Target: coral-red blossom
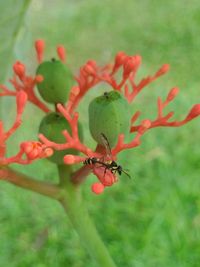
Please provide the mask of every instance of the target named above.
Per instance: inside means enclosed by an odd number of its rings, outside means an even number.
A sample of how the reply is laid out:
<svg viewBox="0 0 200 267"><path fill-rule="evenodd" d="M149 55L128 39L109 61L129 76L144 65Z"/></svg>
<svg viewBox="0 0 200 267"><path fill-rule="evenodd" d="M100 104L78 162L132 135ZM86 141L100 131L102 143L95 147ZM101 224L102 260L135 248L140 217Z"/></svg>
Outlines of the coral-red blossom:
<svg viewBox="0 0 200 267"><path fill-rule="evenodd" d="M16 105L17 107L16 118L13 124L9 130L7 131L4 130L3 123L4 122L0 121L0 165L7 165L12 163L27 164L31 163L33 160L37 159L51 156L53 153L53 149L47 147L43 144L37 141L26 141L21 143L19 152L15 155L10 157L6 157L6 143L10 136L14 134L17 129L18 129L22 122L21 119L27 100L27 94L22 90L21 90L16 93Z"/></svg>
<svg viewBox="0 0 200 267"><path fill-rule="evenodd" d="M91 187L91 189L95 194L99 194L103 193L104 189L104 185L101 183L93 183Z"/></svg>
<svg viewBox="0 0 200 267"><path fill-rule="evenodd" d="M64 160L65 164L75 164L86 160L91 157L106 158L105 150L100 150L98 145L95 151L93 151L82 144L80 142L77 131L73 131L75 127L77 130L77 120L72 119L75 113L74 112L81 100L87 92L98 84L107 82L114 90L120 91L125 97L130 104L142 89L169 71L169 65L165 64L157 71L152 76L148 76L137 83L135 81L136 74L141 64L142 60L139 55L133 56L128 56L125 52L120 52L116 55L114 65L108 64L102 67L98 66L96 62L92 60L88 61L80 70L79 74L76 78L78 85L72 87L69 95L69 99L65 106L60 111L71 125L72 133L73 133L71 137L68 132L62 132L66 138L66 144L57 144L47 140L44 136L40 136L41 140L47 145L59 150L61 149L72 148L76 149L83 153L87 157L83 157L72 155L65 155ZM182 121L170 120L175 114L171 111L164 115L164 109L168 104L174 100L179 92L179 88L173 87L164 101L158 96L157 105L158 113L156 118L153 121L148 118L142 120L137 126L136 121L140 118L141 111L136 111L131 118L130 132L135 134L134 138L128 143L124 143L125 134L120 134L116 145L112 149L112 154L110 160L117 159L117 154L125 149L130 149L140 145L142 136L151 128L162 126L167 127L177 127L186 123L200 114L200 104L195 105ZM91 164L90 168L98 178L103 187L113 185L117 180L115 175L109 171L104 172L105 167L97 168L96 164ZM122 79L118 82L118 73L122 68ZM93 192L103 192L103 189L95 191L96 185L92 187Z"/></svg>
<svg viewBox="0 0 200 267"><path fill-rule="evenodd" d="M13 66L13 68L14 74L12 79L10 79L10 83L11 83L14 89L14 90L9 89L7 86L0 84L0 96L16 96L17 92L22 91L24 91L27 95L28 100L39 108L45 112L49 112L50 111L48 107L37 97L34 90L36 85L36 84L41 82L43 78L40 76L36 76L32 77L26 74L26 69L24 65L19 61L17 61Z"/></svg>
<svg viewBox="0 0 200 267"><path fill-rule="evenodd" d="M81 101L90 89L94 88L98 85L105 84L109 85L112 89L117 91L124 95L128 103L132 103L140 92L151 83L169 71L169 64L163 64L155 73L144 78L136 83L136 75L142 63L142 57L139 55L130 56L121 50L115 57L114 62L100 67L94 60L89 60L80 68L79 72L75 77L76 83L70 90L68 100L65 104L57 103L56 107L56 111L62 114L70 126L71 131L64 130L62 134L65 138L65 142L59 144L47 139L47 137L41 134L39 136L41 142L35 141L26 141L21 143L19 152L14 157L6 158L6 140L17 130L21 123L21 117L27 100L32 103L45 112L50 112L49 107L38 98L34 91L37 84L42 82L44 77L40 75L33 76L27 75L27 71L25 66L22 62L18 61L13 65L14 76L10 81L14 89L11 89L4 85L0 85L0 96L12 96L16 97L17 112L15 121L12 127L8 131L4 131L3 122L0 120L0 164L2 165L14 162L23 164L27 164L36 159L52 156L53 150L59 150L74 149L82 153L82 156L74 155L65 155L63 161L66 164L86 163L82 169L91 170L97 177L100 182L92 184L92 191L97 194L103 193L105 187L111 186L117 182L116 169L110 169L106 167L113 161L117 160L118 153L126 149L130 149L140 145L142 136L151 129L157 127L178 127L183 125L200 115L200 104L195 104L184 116L182 120L175 120L173 111L165 113L165 109L177 96L179 92L178 88L174 87L170 90L165 99L158 97L157 102L157 113L154 119L147 118L140 120L141 110L134 111L130 120L130 127L129 131L134 134L131 141L125 142L125 137L124 133L120 133L117 141L111 151L111 155L107 155L107 150L98 143L96 149L91 149L79 139L78 125L79 115L76 109ZM38 64L42 62L44 57L45 42L42 40L36 40L35 45ZM66 52L64 46L60 45L57 48L57 54L62 63L66 62ZM104 163L106 163L101 165L98 161Z"/></svg>

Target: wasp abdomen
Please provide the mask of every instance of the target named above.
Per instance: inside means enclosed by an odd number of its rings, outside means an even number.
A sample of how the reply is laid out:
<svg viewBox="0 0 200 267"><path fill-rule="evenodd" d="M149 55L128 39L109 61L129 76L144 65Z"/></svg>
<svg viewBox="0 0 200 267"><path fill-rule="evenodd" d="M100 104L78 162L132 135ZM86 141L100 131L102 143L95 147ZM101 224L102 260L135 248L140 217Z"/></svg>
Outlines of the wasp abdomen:
<svg viewBox="0 0 200 267"><path fill-rule="evenodd" d="M94 158L89 158L84 161L83 163L86 165L92 165L96 163L98 163L99 160L97 158L93 157Z"/></svg>

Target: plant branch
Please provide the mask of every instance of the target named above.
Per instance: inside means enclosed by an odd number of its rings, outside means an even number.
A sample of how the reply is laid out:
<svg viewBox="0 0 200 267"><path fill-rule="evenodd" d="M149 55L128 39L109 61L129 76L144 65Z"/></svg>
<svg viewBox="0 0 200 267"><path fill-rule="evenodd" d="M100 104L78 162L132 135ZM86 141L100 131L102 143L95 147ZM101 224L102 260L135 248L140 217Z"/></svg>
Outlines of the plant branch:
<svg viewBox="0 0 200 267"><path fill-rule="evenodd" d="M62 190L56 185L51 184L46 182L40 181L38 181L28 176L17 171L13 170L9 168L1 168L0 171L0 180L4 180L19 187L30 190L31 191L36 192L43 195L56 199L60 199L62 194Z"/></svg>
<svg viewBox="0 0 200 267"><path fill-rule="evenodd" d="M61 180L65 180L64 188L64 193L62 198L60 201L63 207L75 229L78 233L83 245L90 255L96 262L98 267L116 267L116 266L109 254L109 253L99 235L89 215L87 210L84 205L84 202L81 195L80 187L72 182L71 179L66 179L69 174L67 169L67 175L66 172L66 166L60 164L59 168L59 173Z"/></svg>

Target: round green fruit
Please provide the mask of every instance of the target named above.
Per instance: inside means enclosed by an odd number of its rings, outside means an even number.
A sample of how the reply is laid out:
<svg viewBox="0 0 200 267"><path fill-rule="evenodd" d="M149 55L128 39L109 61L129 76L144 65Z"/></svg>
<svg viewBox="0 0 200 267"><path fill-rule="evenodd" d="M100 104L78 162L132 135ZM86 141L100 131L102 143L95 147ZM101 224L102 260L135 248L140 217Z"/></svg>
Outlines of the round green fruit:
<svg viewBox="0 0 200 267"><path fill-rule="evenodd" d="M129 105L123 95L116 91L105 92L102 96L97 97L90 103L89 108L89 126L91 134L94 139L97 143L102 144L102 140L101 133L103 133L107 138L112 148L117 142L119 134L128 134L130 129L130 114Z"/></svg>
<svg viewBox="0 0 200 267"><path fill-rule="evenodd" d="M42 120L39 127L39 133L41 133L51 141L55 142L56 143L65 143L66 141L65 137L62 134L62 130L67 130L71 135L71 129L69 124L67 121L60 113L53 112L48 114L42 119ZM74 149L67 149L65 150L55 150L53 155L51 157L47 158L54 163L58 164L59 165L64 164L63 159L63 157L67 154L74 154L74 155L78 154L78 151ZM82 140L82 128L80 124L78 126L79 135L81 140Z"/></svg>
<svg viewBox="0 0 200 267"><path fill-rule="evenodd" d="M68 95L70 88L71 87L73 82L73 78L72 74L68 68L60 61L58 60L53 59L50 61L46 61L40 64L37 69L36 71L36 75L41 75L43 76L43 80L42 82L37 84L37 87L40 94L43 99L47 102L56 104L57 103L64 103L67 101Z"/></svg>

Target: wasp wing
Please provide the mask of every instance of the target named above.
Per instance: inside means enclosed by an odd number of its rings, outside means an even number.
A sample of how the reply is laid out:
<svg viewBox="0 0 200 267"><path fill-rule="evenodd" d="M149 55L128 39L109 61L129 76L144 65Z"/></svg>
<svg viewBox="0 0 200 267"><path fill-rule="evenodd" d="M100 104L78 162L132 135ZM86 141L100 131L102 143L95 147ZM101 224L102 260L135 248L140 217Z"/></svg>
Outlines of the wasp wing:
<svg viewBox="0 0 200 267"><path fill-rule="evenodd" d="M106 150L107 157L108 156L112 158L111 148L108 140L106 136L104 136L106 135L102 133L100 134L102 142Z"/></svg>

